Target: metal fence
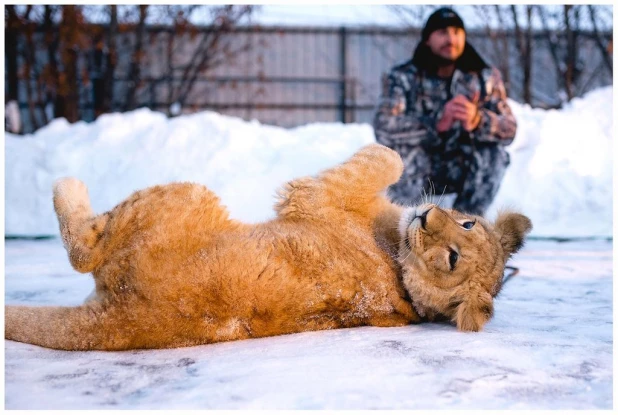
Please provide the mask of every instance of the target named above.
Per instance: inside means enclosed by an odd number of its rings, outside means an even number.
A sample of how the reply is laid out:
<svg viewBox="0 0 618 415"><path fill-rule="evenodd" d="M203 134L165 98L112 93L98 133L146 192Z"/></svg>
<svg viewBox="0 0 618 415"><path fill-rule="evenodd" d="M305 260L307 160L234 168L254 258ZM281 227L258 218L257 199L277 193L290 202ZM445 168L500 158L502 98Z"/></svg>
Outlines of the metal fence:
<svg viewBox="0 0 618 415"><path fill-rule="evenodd" d="M199 77L180 112L188 113L206 109L250 120L256 119L263 123L291 127L311 122L371 122L382 87L382 77L391 67L408 59L420 38L419 30L375 28L243 27L231 32L232 42L248 42L254 46L233 61L222 65ZM168 36L175 36L168 30L152 27L148 29L149 40L142 66L142 80L137 92L138 105L166 112L172 103L167 101L169 87L180 81L179 74L165 75L166 62L164 50ZM547 42L540 33L533 36L532 79L533 105L552 106L559 102L559 83ZM591 36L581 33L579 49L582 63L580 77L585 80L578 94L612 83L612 72L603 67L601 56ZM114 96L121 97L127 86L133 33L120 34ZM502 58L491 39L481 32L470 31L467 38L491 64ZM92 79L97 76L90 74L80 86L80 117L86 121L94 120ZM511 99L522 99L522 73L517 54L508 55L510 82L507 86ZM24 132L33 131L26 102L25 80L20 80L19 97ZM192 56L198 40L188 37L182 43L182 56ZM80 71L88 73L88 53L80 55ZM516 51L514 35L506 33L510 51ZM38 102L35 113L37 117L44 111L45 103ZM39 53L35 56L44 63L46 53ZM112 110L120 110L120 102L112 103Z"/></svg>

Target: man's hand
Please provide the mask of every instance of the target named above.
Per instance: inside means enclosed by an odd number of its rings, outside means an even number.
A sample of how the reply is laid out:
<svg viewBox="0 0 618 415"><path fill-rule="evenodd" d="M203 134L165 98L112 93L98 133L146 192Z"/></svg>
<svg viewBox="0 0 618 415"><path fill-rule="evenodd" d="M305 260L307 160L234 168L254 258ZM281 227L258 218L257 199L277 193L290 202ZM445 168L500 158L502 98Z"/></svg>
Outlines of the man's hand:
<svg viewBox="0 0 618 415"><path fill-rule="evenodd" d="M402 115L405 111L405 101L401 100L391 107L390 111L390 115L395 116Z"/></svg>
<svg viewBox="0 0 618 415"><path fill-rule="evenodd" d="M461 121L463 128L467 131L472 131L477 127L481 119L480 113L477 106L480 95L477 90L471 102L465 96L461 95L456 96L445 104L444 112L442 118L437 124L436 128L438 132L443 132L449 130L455 120Z"/></svg>
<svg viewBox="0 0 618 415"><path fill-rule="evenodd" d="M454 106L453 115L454 119L460 121L463 128L467 131L472 131L477 127L481 120L481 115L478 106L480 94L477 90L471 102L464 95L458 95L451 100Z"/></svg>
<svg viewBox="0 0 618 415"><path fill-rule="evenodd" d="M438 122L435 129L439 132L443 132L450 129L455 119L455 97L446 103L444 109L442 118Z"/></svg>

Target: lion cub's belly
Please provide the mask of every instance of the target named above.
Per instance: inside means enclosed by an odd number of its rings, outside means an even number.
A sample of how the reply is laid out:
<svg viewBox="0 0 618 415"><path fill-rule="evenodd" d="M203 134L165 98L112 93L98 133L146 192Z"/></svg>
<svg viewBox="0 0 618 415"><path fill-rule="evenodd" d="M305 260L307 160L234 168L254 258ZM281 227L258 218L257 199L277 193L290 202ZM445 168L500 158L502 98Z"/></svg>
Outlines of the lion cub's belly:
<svg viewBox="0 0 618 415"><path fill-rule="evenodd" d="M394 312L388 296L397 291L395 271L386 254L379 250L372 239L363 240L342 228L325 234L308 231L291 233L283 229L263 230L232 230L202 240L199 233L188 234L188 239L174 245L144 243L139 252L127 248L130 254L121 261L109 261L96 279L106 282L108 289L97 291L97 296L112 296L123 302L131 315L142 322L135 330L144 333L145 338L158 337L162 342L178 346L276 335L304 331L359 326L367 323L377 315L387 315Z"/></svg>
<svg viewBox="0 0 618 415"><path fill-rule="evenodd" d="M305 235L303 240L286 239L282 240L265 237L254 239L228 237L201 253L201 259L192 270L206 278L192 278L193 282L202 279L201 287L195 293L199 301L195 304L208 323L214 327L211 331L215 341L259 337L303 331L358 326L366 323L377 314L387 314L393 311L387 295L397 290L393 283L396 279L395 272L388 259L378 248L359 251L353 239L348 237L345 242L338 239L330 242L337 250L328 249L329 241L310 240L312 235Z"/></svg>

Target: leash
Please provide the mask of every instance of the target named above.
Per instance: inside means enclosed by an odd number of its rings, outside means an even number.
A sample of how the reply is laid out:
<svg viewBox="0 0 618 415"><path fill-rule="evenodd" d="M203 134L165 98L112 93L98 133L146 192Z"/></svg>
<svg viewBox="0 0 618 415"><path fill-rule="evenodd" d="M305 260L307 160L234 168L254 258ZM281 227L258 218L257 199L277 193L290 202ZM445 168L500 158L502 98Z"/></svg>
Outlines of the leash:
<svg viewBox="0 0 618 415"><path fill-rule="evenodd" d="M502 284L504 284L512 277L518 274L519 272L519 268L511 266L505 266L505 275L504 275ZM506 272L507 270L511 272Z"/></svg>

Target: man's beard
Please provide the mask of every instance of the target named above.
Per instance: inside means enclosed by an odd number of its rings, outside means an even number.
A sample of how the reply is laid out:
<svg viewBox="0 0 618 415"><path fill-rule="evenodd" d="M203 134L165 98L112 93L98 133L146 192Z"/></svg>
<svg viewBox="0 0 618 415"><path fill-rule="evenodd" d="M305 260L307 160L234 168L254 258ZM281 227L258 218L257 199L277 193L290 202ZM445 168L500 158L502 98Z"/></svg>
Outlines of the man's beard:
<svg viewBox="0 0 618 415"><path fill-rule="evenodd" d="M448 58L442 57L444 56L436 55L434 54L435 63L437 67L443 67L452 65L455 63L457 59Z"/></svg>

